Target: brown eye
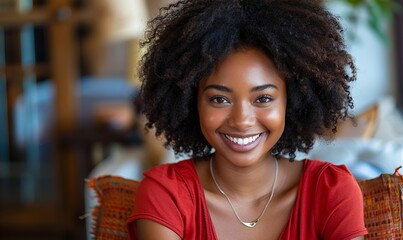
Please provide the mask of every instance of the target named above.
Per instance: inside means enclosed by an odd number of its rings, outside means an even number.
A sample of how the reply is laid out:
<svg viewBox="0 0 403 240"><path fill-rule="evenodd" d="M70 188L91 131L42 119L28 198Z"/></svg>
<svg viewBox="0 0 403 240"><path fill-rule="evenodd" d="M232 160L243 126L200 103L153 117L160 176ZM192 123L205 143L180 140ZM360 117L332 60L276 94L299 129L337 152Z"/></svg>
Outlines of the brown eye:
<svg viewBox="0 0 403 240"><path fill-rule="evenodd" d="M271 97L267 95L263 95L265 96L261 96L255 101L258 103L268 103L272 101L273 100L272 97Z"/></svg>
<svg viewBox="0 0 403 240"><path fill-rule="evenodd" d="M224 97L219 96L215 96L215 97L210 98L210 101L214 103L221 104L229 103L229 101Z"/></svg>

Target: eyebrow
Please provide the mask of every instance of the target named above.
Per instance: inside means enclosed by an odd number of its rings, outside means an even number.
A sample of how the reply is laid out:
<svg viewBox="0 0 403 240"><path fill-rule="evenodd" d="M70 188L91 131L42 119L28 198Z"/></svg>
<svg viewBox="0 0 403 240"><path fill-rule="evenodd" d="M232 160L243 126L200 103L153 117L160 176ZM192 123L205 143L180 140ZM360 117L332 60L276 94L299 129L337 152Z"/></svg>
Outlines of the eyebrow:
<svg viewBox="0 0 403 240"><path fill-rule="evenodd" d="M217 85L214 84L206 86L203 90L203 92L209 89L214 89L225 92L231 93L232 91L233 90L229 88L221 85ZM264 85L256 86L251 89L250 92L255 92L260 91L271 88L277 89L279 88L275 85L273 84L266 84Z"/></svg>
<svg viewBox="0 0 403 240"><path fill-rule="evenodd" d="M278 87L276 85L272 84L264 84L266 85L262 85L254 87L251 90L251 92L261 91L267 89L271 88L278 89Z"/></svg>

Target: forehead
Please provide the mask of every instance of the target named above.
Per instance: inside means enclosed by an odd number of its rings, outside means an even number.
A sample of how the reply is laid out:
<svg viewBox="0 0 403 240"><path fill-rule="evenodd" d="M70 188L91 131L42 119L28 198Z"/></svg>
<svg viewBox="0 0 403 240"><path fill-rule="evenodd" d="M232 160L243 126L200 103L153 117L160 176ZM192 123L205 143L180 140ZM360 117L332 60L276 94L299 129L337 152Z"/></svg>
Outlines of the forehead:
<svg viewBox="0 0 403 240"><path fill-rule="evenodd" d="M228 55L216 68L212 74L206 79L200 82L200 85L215 84L227 85L248 83L252 85L267 84L283 85L285 84L283 79L272 60L261 51L253 48L242 48L244 49L237 50Z"/></svg>

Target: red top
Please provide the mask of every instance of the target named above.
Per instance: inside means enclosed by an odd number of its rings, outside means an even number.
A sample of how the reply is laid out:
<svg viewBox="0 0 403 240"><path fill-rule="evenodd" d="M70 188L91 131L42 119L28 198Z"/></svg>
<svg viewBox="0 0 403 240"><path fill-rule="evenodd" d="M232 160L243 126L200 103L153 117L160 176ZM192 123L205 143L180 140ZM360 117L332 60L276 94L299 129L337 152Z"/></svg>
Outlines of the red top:
<svg viewBox="0 0 403 240"><path fill-rule="evenodd" d="M304 160L304 172L299 184L297 197L288 222L281 233L280 239L349 239L368 234L364 224L362 192L354 178L345 166L337 166L330 163L316 160ZM128 231L131 239L137 239L135 226L134 222L138 219L148 219L160 223L175 232L184 240L218 240L216 235L206 202L203 189L195 168L193 160L186 160L177 163L161 165L146 172L143 180L137 190L134 212L128 220Z"/></svg>

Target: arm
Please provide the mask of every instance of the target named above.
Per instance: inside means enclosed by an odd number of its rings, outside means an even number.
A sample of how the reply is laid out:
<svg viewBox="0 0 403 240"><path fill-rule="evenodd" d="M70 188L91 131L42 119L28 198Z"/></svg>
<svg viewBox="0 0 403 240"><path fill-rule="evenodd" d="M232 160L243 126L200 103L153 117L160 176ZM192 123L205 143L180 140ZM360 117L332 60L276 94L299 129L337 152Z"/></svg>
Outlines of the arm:
<svg viewBox="0 0 403 240"><path fill-rule="evenodd" d="M361 236L353 239L351 240L364 240L364 238L365 237Z"/></svg>
<svg viewBox="0 0 403 240"><path fill-rule="evenodd" d="M160 224L150 220L144 219L140 219L136 221L136 226L138 234L138 239L141 240L152 240L156 239L173 240L181 240L181 238L174 232L168 228Z"/></svg>

